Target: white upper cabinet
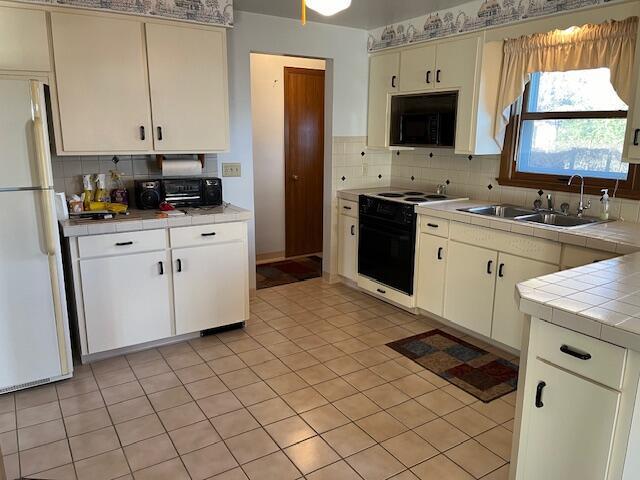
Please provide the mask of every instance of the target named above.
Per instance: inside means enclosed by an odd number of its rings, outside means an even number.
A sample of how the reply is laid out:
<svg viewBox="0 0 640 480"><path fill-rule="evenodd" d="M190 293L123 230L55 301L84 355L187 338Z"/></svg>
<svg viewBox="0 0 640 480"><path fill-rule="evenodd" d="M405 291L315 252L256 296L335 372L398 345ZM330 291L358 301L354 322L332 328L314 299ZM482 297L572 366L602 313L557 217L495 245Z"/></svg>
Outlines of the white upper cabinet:
<svg viewBox="0 0 640 480"><path fill-rule="evenodd" d="M49 51L49 45L45 12L41 10L33 10L18 8L0 7L0 70L37 71L47 72L51 70Z"/></svg>
<svg viewBox="0 0 640 480"><path fill-rule="evenodd" d="M143 24L135 20L79 14L52 12L51 19L55 64L61 140L58 150L65 153L134 152L144 152L153 150L151 133L151 114L148 85Z"/></svg>
<svg viewBox="0 0 640 480"><path fill-rule="evenodd" d="M229 145L226 40L226 32L222 29L207 29L148 23L146 31L155 150L159 152L193 152L197 153L227 150Z"/></svg>
<svg viewBox="0 0 640 480"><path fill-rule="evenodd" d="M368 136L367 145L370 147L377 147L382 148L389 146L389 120L390 116L389 107L389 94L393 93L398 91L399 83L399 78L400 54L397 52L389 53L370 57L369 92L368 127Z"/></svg>
<svg viewBox="0 0 640 480"><path fill-rule="evenodd" d="M401 52L401 71L400 86L402 92L422 91L435 88L436 82L436 45L430 43L420 47L408 49Z"/></svg>

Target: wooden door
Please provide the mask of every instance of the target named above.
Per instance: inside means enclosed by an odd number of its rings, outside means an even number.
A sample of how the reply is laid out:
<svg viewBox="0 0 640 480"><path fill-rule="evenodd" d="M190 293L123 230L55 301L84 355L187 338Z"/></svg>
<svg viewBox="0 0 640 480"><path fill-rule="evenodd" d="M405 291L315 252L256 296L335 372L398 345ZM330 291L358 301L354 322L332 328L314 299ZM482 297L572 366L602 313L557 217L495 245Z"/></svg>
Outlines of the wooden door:
<svg viewBox="0 0 640 480"><path fill-rule="evenodd" d="M151 129L151 116L143 24L140 20L51 12L51 23L62 140L62 149L66 152L105 152L140 152L152 150Z"/></svg>
<svg viewBox="0 0 640 480"><path fill-rule="evenodd" d="M448 240L434 235L426 234L420 234L420 241L418 267L417 306L422 309L440 316L443 314L444 293L446 266L447 250Z"/></svg>
<svg viewBox="0 0 640 480"><path fill-rule="evenodd" d="M134 345L172 336L170 268L165 251L81 260L80 267L82 278L82 286L89 353L95 353Z"/></svg>
<svg viewBox="0 0 640 480"><path fill-rule="evenodd" d="M284 77L285 151L285 218L286 228L285 253L287 257L316 253L322 251L322 242L324 154L324 87L325 71L318 70L285 67Z"/></svg>
<svg viewBox="0 0 640 480"><path fill-rule="evenodd" d="M424 91L435 88L436 64L436 46L432 44L419 47L408 49L401 52L400 83L400 92Z"/></svg>
<svg viewBox="0 0 640 480"><path fill-rule="evenodd" d="M482 248L450 241L448 251L445 288L444 317L454 323L486 336L490 336L491 331L496 272L497 266L497 252Z"/></svg>
<svg viewBox="0 0 640 480"><path fill-rule="evenodd" d="M341 214L339 220L339 232L338 259L339 274L346 278L355 282L357 279L357 261L358 239L358 219L348 215Z"/></svg>
<svg viewBox="0 0 640 480"><path fill-rule="evenodd" d="M226 41L226 32L222 29L203 29L194 27L154 24L146 24L150 88L154 128L153 137L156 151L169 152L193 152L197 153L228 150L229 136Z"/></svg>
<svg viewBox="0 0 640 480"><path fill-rule="evenodd" d="M389 104L390 106L389 94L398 91L399 80L398 78L399 72L400 54L396 52L373 56L370 60L369 85L368 116L367 146L372 147L381 148L389 146L389 131L390 117Z"/></svg>
<svg viewBox="0 0 640 480"><path fill-rule="evenodd" d="M520 312L515 296L515 289L517 284L524 281L558 271L558 267L555 265L502 253L499 253L498 267L494 305L493 321L491 334L491 338L518 350L521 348L522 332L524 320L524 314Z"/></svg>

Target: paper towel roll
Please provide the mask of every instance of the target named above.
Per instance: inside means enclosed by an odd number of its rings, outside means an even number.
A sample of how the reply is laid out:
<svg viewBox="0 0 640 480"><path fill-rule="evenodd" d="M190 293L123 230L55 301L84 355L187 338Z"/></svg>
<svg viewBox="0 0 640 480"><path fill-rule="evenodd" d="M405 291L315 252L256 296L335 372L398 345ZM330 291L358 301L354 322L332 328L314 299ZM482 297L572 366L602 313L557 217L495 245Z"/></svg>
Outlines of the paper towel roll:
<svg viewBox="0 0 640 480"><path fill-rule="evenodd" d="M169 159L171 160L164 159L162 163L162 175L166 177L187 176L202 175L202 166L200 161L196 159L195 160L189 159Z"/></svg>

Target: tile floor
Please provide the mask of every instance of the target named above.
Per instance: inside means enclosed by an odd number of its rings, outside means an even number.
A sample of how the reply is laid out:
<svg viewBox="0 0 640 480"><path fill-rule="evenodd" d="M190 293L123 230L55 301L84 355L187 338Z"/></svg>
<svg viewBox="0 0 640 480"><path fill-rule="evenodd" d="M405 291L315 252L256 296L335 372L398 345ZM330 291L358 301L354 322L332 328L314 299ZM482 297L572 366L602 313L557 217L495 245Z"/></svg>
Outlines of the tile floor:
<svg viewBox="0 0 640 480"><path fill-rule="evenodd" d="M388 342L422 332L437 324L430 319L414 317L342 285L329 285L319 279L260 291L252 302L252 316L246 328L81 366L71 380L0 397L0 444L9 478L70 479L202 479L232 480L249 479L370 480L395 479L464 480L469 479L506 480L510 453L515 397L514 393L486 405L383 345Z"/></svg>

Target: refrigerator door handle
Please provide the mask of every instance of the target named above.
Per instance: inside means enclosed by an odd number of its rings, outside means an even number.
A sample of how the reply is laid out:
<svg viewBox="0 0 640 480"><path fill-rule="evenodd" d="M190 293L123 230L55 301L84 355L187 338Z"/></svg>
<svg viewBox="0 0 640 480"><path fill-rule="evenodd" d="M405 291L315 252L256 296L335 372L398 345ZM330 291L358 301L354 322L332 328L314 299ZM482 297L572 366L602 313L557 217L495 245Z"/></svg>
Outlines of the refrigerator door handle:
<svg viewBox="0 0 640 480"><path fill-rule="evenodd" d="M35 144L37 161L37 168L40 187L44 189L52 188L52 182L50 166L51 160L49 152L49 147L48 136L46 132L46 111L44 111L44 102L43 87L42 83L34 80L30 80L31 102Z"/></svg>

